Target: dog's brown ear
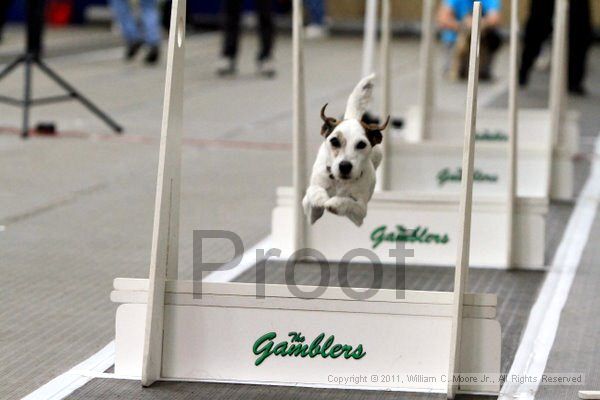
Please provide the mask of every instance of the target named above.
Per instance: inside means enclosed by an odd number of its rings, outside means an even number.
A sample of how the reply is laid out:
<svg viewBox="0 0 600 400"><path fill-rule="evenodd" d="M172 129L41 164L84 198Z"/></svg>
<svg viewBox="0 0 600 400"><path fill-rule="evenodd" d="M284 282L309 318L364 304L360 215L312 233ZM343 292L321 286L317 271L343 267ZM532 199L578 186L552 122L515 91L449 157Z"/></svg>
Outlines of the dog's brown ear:
<svg viewBox="0 0 600 400"><path fill-rule="evenodd" d="M382 131L386 129L390 121L390 116L388 116L385 122L381 127L376 124L367 124L364 122L360 122L365 130L366 135L372 147L376 145L381 143L383 139Z"/></svg>
<svg viewBox="0 0 600 400"><path fill-rule="evenodd" d="M376 145L381 143L383 138L382 132L378 130L370 130L372 131L367 131L367 137L372 147Z"/></svg>
<svg viewBox="0 0 600 400"><path fill-rule="evenodd" d="M322 119L324 123L322 126L321 131L321 135L326 138L330 135L340 122L336 119L331 117L327 117L325 114L326 106L327 108L328 103L327 103L322 107L321 112L321 119Z"/></svg>

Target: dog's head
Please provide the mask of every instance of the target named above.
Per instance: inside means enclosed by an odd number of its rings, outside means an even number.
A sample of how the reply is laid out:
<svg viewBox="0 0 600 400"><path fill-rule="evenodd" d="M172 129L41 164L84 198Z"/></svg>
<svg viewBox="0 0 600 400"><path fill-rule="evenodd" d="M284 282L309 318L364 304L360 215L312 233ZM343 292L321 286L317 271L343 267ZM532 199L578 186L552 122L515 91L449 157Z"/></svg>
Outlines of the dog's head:
<svg viewBox="0 0 600 400"><path fill-rule="evenodd" d="M335 179L346 180L355 180L362 176L366 164L371 162L371 152L373 147L381 143L383 138L382 132L388 125L390 118L388 117L385 123L380 126L376 124L368 124L356 118L345 119L341 121L325 115L327 104L325 104L321 111L321 117L324 122L321 131L321 135L325 138L331 161L330 172Z"/></svg>

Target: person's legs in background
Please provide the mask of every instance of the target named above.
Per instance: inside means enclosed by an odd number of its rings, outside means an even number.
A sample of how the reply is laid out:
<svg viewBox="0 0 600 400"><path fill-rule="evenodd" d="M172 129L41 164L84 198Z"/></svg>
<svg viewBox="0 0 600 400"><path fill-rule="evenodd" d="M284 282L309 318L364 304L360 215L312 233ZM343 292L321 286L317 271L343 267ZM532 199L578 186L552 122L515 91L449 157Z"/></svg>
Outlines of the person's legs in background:
<svg viewBox="0 0 600 400"><path fill-rule="evenodd" d="M554 0L532 0L531 4L529 17L526 25L524 39L524 44L522 52L521 63L519 74L519 82L521 86L527 85L530 71L540 53L543 44L548 38L552 32L552 28L554 8Z"/></svg>
<svg viewBox="0 0 600 400"><path fill-rule="evenodd" d="M119 24L122 35L126 42L126 49L125 60L132 60L141 48L143 43L137 24L132 12L129 0L110 0L111 7L115 18Z"/></svg>
<svg viewBox="0 0 600 400"><path fill-rule="evenodd" d="M6 22L8 16L8 12L13 2L12 0L0 0L0 42L2 42L4 26Z"/></svg>
<svg viewBox="0 0 600 400"><path fill-rule="evenodd" d="M227 76L235 74L237 69L236 64L238 52L240 36L240 28L243 0L224 0L224 19L223 32L224 32L221 56L217 70L218 76ZM272 12L272 0L255 0L256 10L258 15L260 44L257 60L258 71L262 76L271 77L275 75L272 53L273 49L275 29Z"/></svg>
<svg viewBox="0 0 600 400"><path fill-rule="evenodd" d="M304 0L308 11L309 18L309 22L306 28L305 35L307 39L323 38L321 37L327 36L327 30L325 24L325 5L324 0Z"/></svg>
<svg viewBox="0 0 600 400"><path fill-rule="evenodd" d="M480 68L480 79L483 81L489 81L493 79L492 70L493 63L495 56L502 44L502 39L497 29L492 28L486 29L481 33L481 44L482 52Z"/></svg>
<svg viewBox="0 0 600 400"><path fill-rule="evenodd" d="M226 76L236 74L236 62L238 51L240 31L240 22L243 4L243 0L224 0L224 7L223 40L221 55L217 69L217 74L220 76Z"/></svg>
<svg viewBox="0 0 600 400"><path fill-rule="evenodd" d="M570 7L569 30L569 71L568 78L569 92L580 95L585 95L585 89L583 85L583 81L585 77L587 54L592 38L592 31L589 0L570 0Z"/></svg>
<svg viewBox="0 0 600 400"><path fill-rule="evenodd" d="M162 2L161 9L161 14L160 18L162 27L165 31L169 31L170 25L170 21L172 4L172 0L166 0Z"/></svg>
<svg viewBox="0 0 600 400"><path fill-rule="evenodd" d="M158 5L156 0L139 0L141 11L141 19L144 31L144 41L149 48L148 52L145 58L145 62L152 65L157 63L159 59L161 35L159 22Z"/></svg>
<svg viewBox="0 0 600 400"><path fill-rule="evenodd" d="M258 68L258 72L265 77L273 77L275 74L275 69L273 63L273 59L272 55L275 31L272 8L272 0L255 0L259 23L260 49L257 58Z"/></svg>

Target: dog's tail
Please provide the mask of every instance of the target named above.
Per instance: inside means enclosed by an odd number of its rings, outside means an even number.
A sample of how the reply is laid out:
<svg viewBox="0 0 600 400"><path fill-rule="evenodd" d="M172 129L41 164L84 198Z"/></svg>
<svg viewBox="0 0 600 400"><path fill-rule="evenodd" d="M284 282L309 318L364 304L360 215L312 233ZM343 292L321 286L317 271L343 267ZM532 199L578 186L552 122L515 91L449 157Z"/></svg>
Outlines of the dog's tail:
<svg viewBox="0 0 600 400"><path fill-rule="evenodd" d="M375 78L375 74L371 74L363 79L355 87L348 100L345 112L344 119L356 119L361 120L371 100L372 96L373 82Z"/></svg>

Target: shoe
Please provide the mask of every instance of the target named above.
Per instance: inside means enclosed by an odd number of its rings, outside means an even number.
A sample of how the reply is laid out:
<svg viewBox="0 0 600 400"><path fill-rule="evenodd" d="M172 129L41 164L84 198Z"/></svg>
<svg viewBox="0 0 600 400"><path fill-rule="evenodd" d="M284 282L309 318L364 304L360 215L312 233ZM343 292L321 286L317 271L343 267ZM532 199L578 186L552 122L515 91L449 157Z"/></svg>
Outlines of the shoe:
<svg viewBox="0 0 600 400"><path fill-rule="evenodd" d="M580 85L575 85L577 86L569 86L569 90L568 88L569 93L575 96L579 96L583 97L587 96L587 91L584 86Z"/></svg>
<svg viewBox="0 0 600 400"><path fill-rule="evenodd" d="M130 61L133 60L141 48L143 44L141 41L134 41L136 42L129 43L126 48L125 59L126 61Z"/></svg>
<svg viewBox="0 0 600 400"><path fill-rule="evenodd" d="M235 59L227 57L221 57L217 63L216 74L220 77L234 76L237 72Z"/></svg>
<svg viewBox="0 0 600 400"><path fill-rule="evenodd" d="M147 53L145 58L144 61L146 65L155 65L158 63L160 56L160 50L159 46L151 46Z"/></svg>
<svg viewBox="0 0 600 400"><path fill-rule="evenodd" d="M541 53L537 58L536 62L534 63L534 67L536 71L547 72L550 70L551 66L551 52L549 47L545 45L542 49Z"/></svg>
<svg viewBox="0 0 600 400"><path fill-rule="evenodd" d="M311 24L305 27L305 38L309 40L314 39L312 40L321 39L327 37L329 34L327 29L325 26L316 24Z"/></svg>
<svg viewBox="0 0 600 400"><path fill-rule="evenodd" d="M522 70L520 71L519 72L519 86L523 88L527 86L528 84L529 78L528 73Z"/></svg>
<svg viewBox="0 0 600 400"><path fill-rule="evenodd" d="M266 58L268 59L259 60L257 63L257 73L261 76L270 79L275 77L276 73L273 60L270 58Z"/></svg>
<svg viewBox="0 0 600 400"><path fill-rule="evenodd" d="M494 78L492 74L489 70L482 70L484 71L480 71L479 77L480 81L485 82L491 82L495 79Z"/></svg>
<svg viewBox="0 0 600 400"><path fill-rule="evenodd" d="M366 124L375 124L379 125L380 121L379 117L373 114L372 114L368 111L366 111L363 115L361 121L365 123ZM391 125L394 129L402 129L404 126L404 119L402 118L394 118L392 117L390 121Z"/></svg>

